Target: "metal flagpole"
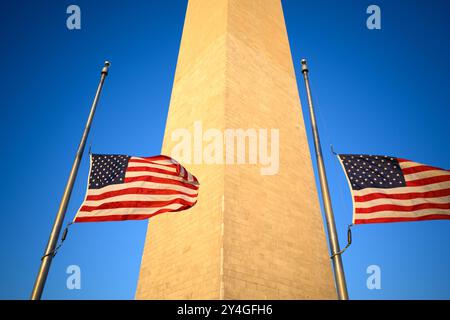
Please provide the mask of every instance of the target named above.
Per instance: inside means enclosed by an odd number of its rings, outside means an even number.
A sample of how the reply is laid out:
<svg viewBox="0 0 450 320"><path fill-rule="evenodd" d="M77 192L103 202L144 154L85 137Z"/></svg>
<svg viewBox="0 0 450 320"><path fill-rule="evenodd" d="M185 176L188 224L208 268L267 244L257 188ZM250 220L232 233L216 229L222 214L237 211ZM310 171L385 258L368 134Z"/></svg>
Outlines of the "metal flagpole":
<svg viewBox="0 0 450 320"><path fill-rule="evenodd" d="M305 82L310 114L312 128L319 176L323 204L324 206L328 235L331 251L331 257L333 264L336 288L339 300L347 300L348 296L344 271L340 251L339 243L334 218L327 180L325 168L323 160L321 147L312 99L308 75L308 68L306 60L302 58L301 62L302 66L302 72Z"/></svg>
<svg viewBox="0 0 450 320"><path fill-rule="evenodd" d="M110 64L108 61L105 61L104 66L101 71L101 77L91 108L87 121L71 170L59 207L53 226L44 255L41 259L41 264L36 279L31 296L31 300L40 300L52 260L55 253L55 249L59 236L72 191L84 150L87 138L96 109L105 78L106 78Z"/></svg>

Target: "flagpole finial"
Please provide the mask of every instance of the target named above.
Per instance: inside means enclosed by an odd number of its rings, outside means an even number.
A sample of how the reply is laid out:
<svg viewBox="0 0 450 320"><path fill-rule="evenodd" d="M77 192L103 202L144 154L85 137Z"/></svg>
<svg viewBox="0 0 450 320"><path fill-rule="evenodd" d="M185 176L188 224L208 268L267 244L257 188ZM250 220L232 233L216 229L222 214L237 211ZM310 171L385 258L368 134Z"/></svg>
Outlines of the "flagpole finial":
<svg viewBox="0 0 450 320"><path fill-rule="evenodd" d="M110 62L106 60L104 63L104 67L102 69L101 73L107 75L108 73L109 68L111 64Z"/></svg>
<svg viewBox="0 0 450 320"><path fill-rule="evenodd" d="M301 59L302 71L302 73L308 72L308 68L306 59L302 58L304 59Z"/></svg>

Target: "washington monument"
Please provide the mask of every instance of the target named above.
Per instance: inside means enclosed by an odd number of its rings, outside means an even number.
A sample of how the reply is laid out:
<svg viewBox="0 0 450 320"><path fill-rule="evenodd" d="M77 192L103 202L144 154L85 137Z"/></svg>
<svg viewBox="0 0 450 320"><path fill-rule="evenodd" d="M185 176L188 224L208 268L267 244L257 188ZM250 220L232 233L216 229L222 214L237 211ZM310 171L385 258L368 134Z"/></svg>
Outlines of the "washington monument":
<svg viewBox="0 0 450 320"><path fill-rule="evenodd" d="M185 20L162 149L162 154L171 155L175 151L179 152L180 161L200 182L198 203L190 210L156 216L149 220L136 295L136 299L333 299L337 298L311 159L284 18L281 0L189 0ZM244 149L248 158L229 161L225 159L231 147L225 144L226 134L230 129L246 133ZM203 147L199 150L193 138L201 125ZM181 142L191 144L190 155L180 146ZM271 159L271 164L264 163L262 154ZM233 155L238 156L239 143L236 139L236 151ZM190 133L191 138L184 140L183 133ZM263 173L268 167L274 169L268 174ZM220 143L224 146L222 154L216 154L221 150Z"/></svg>

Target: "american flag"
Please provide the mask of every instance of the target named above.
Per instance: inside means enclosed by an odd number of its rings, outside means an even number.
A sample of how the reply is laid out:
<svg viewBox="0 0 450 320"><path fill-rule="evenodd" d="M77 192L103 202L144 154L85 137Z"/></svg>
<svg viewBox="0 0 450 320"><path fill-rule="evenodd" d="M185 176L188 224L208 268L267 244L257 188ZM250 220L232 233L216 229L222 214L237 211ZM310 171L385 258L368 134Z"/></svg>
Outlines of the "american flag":
<svg viewBox="0 0 450 320"><path fill-rule="evenodd" d="M195 205L197 200L199 185L198 180L174 159L162 155L150 157L135 157L124 155L110 155L92 154L90 158L90 168L87 191L85 199L75 217L74 222L112 221L145 219L164 212L182 211Z"/></svg>
<svg viewBox="0 0 450 320"><path fill-rule="evenodd" d="M361 155L351 154L342 154L338 156L346 175L351 191L354 211L353 216L353 224L412 221L446 219L450 219L450 171L404 159L386 156Z"/></svg>

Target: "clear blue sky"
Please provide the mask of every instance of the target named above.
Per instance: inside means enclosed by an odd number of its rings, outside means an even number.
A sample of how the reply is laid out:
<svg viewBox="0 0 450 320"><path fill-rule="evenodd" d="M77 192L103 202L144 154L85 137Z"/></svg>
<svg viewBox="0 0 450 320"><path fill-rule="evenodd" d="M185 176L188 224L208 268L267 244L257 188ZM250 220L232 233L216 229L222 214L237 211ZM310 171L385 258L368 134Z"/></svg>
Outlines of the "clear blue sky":
<svg viewBox="0 0 450 320"><path fill-rule="evenodd" d="M0 194L0 299L25 299L29 297L39 264L97 85L100 67L105 59L112 60L112 65L88 142L96 153L121 153L135 155L157 155L160 150L178 52L187 0L165 1L8 1L0 4L0 98L3 181ZM327 146L333 143L337 152L383 154L407 158L439 167L450 168L449 134L450 104L450 28L448 20L449 1L314 1L284 0L283 5L305 116L307 110L299 63L302 56L309 59L311 83L316 106L338 230L343 246L346 238L346 227L351 221L351 200L344 174ZM343 257L350 296L356 299L385 299L450 298L450 221L430 221L356 226L354 230L354 243ZM73 226L62 249L54 260L43 297L52 299L132 299L135 291L146 230L147 221L88 223ZM84 156L65 221L71 221L83 198L88 170L88 157ZM66 6L75 3L82 8L82 30L70 31L66 28ZM380 5L382 14L382 30L369 31L366 27L366 7L371 4ZM82 290L66 290L66 267L73 264L80 265L82 274ZM366 268L373 264L380 266L382 273L382 290L366 289Z"/></svg>

